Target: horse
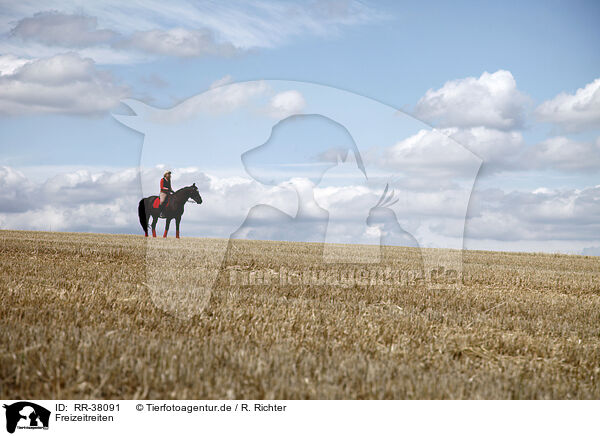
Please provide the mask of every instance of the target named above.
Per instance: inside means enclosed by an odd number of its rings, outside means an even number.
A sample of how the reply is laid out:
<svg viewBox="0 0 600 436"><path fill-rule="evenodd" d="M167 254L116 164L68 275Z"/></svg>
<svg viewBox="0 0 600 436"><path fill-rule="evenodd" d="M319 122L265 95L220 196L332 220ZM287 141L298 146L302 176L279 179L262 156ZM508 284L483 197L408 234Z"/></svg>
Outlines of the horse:
<svg viewBox="0 0 600 436"><path fill-rule="evenodd" d="M163 237L166 238L172 218L176 220L176 238L180 237L179 229L181 218L184 212L184 205L190 198L198 204L202 204L202 199L199 193L198 189L195 184L180 189L173 194L169 196L167 205L164 209L163 213L166 220L166 224ZM153 205L159 196L150 196L140 200L138 207L138 214L140 223L145 233L145 236L148 237L148 225L149 217L152 216L152 236L156 238L156 226L159 216L159 208Z"/></svg>

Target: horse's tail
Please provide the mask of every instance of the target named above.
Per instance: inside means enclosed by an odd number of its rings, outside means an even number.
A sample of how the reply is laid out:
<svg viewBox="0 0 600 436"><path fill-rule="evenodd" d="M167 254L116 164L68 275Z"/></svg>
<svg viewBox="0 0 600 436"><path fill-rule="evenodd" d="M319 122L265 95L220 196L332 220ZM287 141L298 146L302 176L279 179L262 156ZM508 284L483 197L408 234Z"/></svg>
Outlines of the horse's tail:
<svg viewBox="0 0 600 436"><path fill-rule="evenodd" d="M146 235L147 235L147 220L146 216L145 203L143 198L139 203L138 208L138 214L140 223Z"/></svg>

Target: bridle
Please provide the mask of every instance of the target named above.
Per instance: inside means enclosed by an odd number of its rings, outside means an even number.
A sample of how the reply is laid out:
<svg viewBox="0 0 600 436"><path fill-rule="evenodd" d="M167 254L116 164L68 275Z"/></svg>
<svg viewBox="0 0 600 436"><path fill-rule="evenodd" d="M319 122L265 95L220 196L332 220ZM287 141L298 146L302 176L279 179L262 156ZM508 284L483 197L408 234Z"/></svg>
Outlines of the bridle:
<svg viewBox="0 0 600 436"><path fill-rule="evenodd" d="M198 204L200 203L198 203L194 200L192 200L189 196L188 199L187 198L186 203Z"/></svg>

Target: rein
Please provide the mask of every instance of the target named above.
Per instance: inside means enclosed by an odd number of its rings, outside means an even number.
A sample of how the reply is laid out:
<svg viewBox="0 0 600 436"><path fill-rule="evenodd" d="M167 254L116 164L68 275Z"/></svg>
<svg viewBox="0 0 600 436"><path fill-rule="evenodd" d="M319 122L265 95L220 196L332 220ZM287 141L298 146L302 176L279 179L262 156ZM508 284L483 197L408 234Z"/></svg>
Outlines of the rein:
<svg viewBox="0 0 600 436"><path fill-rule="evenodd" d="M193 200L188 197L188 198L185 203L188 203L197 204L196 201ZM173 195L177 194L180 191L186 188L181 188L183 189L179 190L174 194Z"/></svg>

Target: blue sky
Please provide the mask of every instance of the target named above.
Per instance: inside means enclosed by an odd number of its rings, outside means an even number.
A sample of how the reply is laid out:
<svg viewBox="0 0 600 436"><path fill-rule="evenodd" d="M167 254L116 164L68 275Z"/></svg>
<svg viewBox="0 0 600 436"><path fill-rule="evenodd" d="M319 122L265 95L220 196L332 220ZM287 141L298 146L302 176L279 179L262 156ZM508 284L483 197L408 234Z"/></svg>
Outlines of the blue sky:
<svg viewBox="0 0 600 436"><path fill-rule="evenodd" d="M44 214L55 220L54 229L137 233L135 216L130 217L129 203L141 193L135 171L141 155L149 186L164 165L186 166L148 149L150 142L159 148L172 137L178 145L193 141L193 130L177 129L143 136L118 122L111 114L132 114L121 99L139 100L153 107L171 110L213 86L250 81L265 84L264 105L278 93L297 90L302 96L290 100L292 116L316 105L308 87L304 93L291 83L277 90L270 80L311 82L366 97L361 106L372 100L417 118L404 135L360 149L371 161L374 172L389 170L412 147L444 146L430 130L433 125L482 159L483 164L467 214L466 248L594 253L600 246L598 168L600 164L600 55L599 3L594 1L486 2L359 2L340 0L321 2L130 2L125 9L120 2L65 1L4 3L0 7L0 181L6 196L0 208L0 228L45 229ZM254 189L253 201L275 201L273 187L236 185L235 178L249 176L223 170L228 160L226 147L213 151L223 164L206 169L193 163L186 174L207 178L206 190L226 196L223 186ZM439 223L406 216L405 224L421 235L426 246L454 246L453 235L445 235L444 205L438 204ZM56 195L54 185L70 190L78 201L64 205L19 207L5 206L19 196ZM111 214L97 221L87 216L94 202L116 195ZM211 219L197 216L193 234L204 235ZM239 153L245 147L239 139L229 152ZM248 116L241 115L241 125L252 125ZM216 210L210 218L219 221L224 217ZM454 198L448 189L446 200Z"/></svg>

